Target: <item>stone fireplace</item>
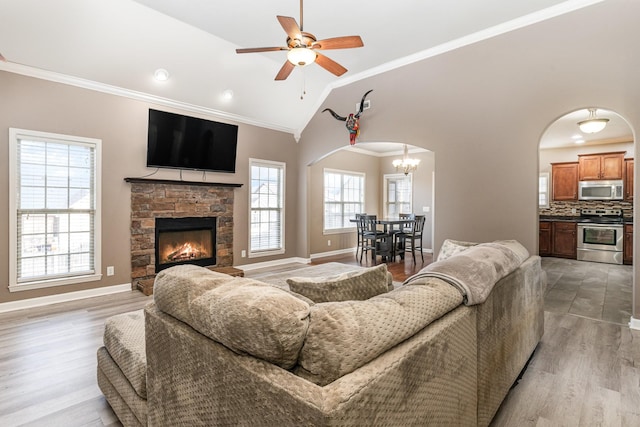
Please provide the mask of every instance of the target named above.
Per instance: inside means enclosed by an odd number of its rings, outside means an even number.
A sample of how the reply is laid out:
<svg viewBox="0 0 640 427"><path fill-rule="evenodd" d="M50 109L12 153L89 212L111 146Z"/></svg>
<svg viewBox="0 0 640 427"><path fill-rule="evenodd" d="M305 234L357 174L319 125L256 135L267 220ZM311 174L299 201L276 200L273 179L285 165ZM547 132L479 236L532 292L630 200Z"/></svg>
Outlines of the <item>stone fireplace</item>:
<svg viewBox="0 0 640 427"><path fill-rule="evenodd" d="M242 184L235 184L157 180L138 178L125 178L131 185L131 281L133 289L141 290L145 295L151 295L156 274L164 268L187 263L210 267L231 267L233 263L233 212L234 190Z"/></svg>

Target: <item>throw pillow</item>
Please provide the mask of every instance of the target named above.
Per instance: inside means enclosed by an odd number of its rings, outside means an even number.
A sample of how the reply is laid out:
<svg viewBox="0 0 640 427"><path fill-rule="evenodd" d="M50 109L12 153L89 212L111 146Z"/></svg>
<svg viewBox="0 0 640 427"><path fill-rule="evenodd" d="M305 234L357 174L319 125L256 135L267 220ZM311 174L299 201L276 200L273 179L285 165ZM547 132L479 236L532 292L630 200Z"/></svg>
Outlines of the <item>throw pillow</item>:
<svg viewBox="0 0 640 427"><path fill-rule="evenodd" d="M312 278L294 277L287 279L291 291L302 295L310 299L316 303L355 300L365 300L388 291L387 268L386 264L380 264L379 266L361 269L351 272L343 273L339 275L325 278L319 277Z"/></svg>
<svg viewBox="0 0 640 427"><path fill-rule="evenodd" d="M446 239L443 244L439 253L436 261L440 261L462 252L469 248L477 245L479 243L461 241Z"/></svg>

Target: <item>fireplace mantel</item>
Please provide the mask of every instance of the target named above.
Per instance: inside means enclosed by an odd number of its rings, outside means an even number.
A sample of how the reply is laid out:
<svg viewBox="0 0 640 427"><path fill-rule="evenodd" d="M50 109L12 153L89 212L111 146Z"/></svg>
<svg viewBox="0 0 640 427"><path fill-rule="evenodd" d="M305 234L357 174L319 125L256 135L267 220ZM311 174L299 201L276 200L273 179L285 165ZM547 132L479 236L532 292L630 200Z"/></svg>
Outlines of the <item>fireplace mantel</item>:
<svg viewBox="0 0 640 427"><path fill-rule="evenodd" d="M191 181L175 180L157 179L141 178L131 177L127 177L123 179L129 183L138 183L161 184L186 185L215 186L220 187L242 187L243 184L233 183L221 183L201 181Z"/></svg>

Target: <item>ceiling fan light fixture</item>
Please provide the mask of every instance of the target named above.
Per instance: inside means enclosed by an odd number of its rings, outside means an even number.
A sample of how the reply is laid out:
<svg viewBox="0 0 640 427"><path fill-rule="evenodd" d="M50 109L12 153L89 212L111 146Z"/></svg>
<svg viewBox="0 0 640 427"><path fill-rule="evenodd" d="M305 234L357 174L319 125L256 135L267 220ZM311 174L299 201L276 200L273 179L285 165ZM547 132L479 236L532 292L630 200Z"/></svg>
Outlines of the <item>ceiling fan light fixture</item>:
<svg viewBox="0 0 640 427"><path fill-rule="evenodd" d="M301 46L292 48L288 51L287 56L288 61L297 66L305 66L312 63L316 60L317 55L313 50L306 47Z"/></svg>
<svg viewBox="0 0 640 427"><path fill-rule="evenodd" d="M596 108L588 108L589 114L588 119L578 122L578 126L583 133L593 134L599 132L605 128L609 120L610 119L604 118L596 118Z"/></svg>

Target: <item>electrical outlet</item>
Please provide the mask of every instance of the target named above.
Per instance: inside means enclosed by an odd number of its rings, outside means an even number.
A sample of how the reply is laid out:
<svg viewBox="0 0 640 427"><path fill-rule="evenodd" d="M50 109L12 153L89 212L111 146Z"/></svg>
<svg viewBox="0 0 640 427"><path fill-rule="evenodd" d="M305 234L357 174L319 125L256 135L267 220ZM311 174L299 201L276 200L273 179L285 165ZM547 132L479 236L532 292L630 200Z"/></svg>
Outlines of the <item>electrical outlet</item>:
<svg viewBox="0 0 640 427"><path fill-rule="evenodd" d="M328 240L327 243L328 246L331 246L331 240Z"/></svg>
<svg viewBox="0 0 640 427"><path fill-rule="evenodd" d="M108 266L106 270L107 272L107 276L113 276L115 273L114 266Z"/></svg>
<svg viewBox="0 0 640 427"><path fill-rule="evenodd" d="M576 208L572 208L571 211L572 214L576 214L577 212Z"/></svg>
<svg viewBox="0 0 640 427"><path fill-rule="evenodd" d="M423 212L426 213L430 212L430 207L426 206L423 207Z"/></svg>
<svg viewBox="0 0 640 427"><path fill-rule="evenodd" d="M246 250L242 250L241 252L241 256L242 258L246 257Z"/></svg>

